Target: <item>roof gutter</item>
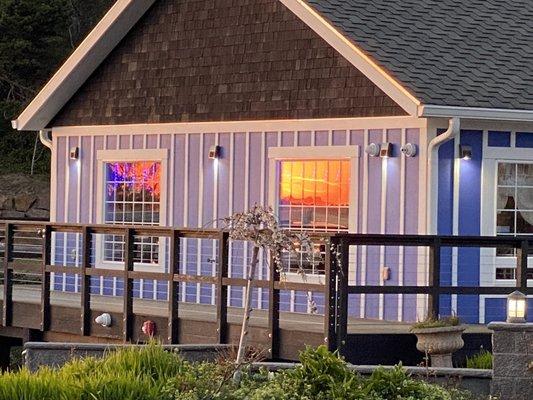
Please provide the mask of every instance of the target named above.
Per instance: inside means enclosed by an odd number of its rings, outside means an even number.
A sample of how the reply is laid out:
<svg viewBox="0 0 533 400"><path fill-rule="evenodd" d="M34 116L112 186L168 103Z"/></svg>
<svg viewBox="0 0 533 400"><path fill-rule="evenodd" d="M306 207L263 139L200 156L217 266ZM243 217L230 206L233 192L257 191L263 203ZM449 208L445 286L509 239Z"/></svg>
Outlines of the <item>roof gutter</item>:
<svg viewBox="0 0 533 400"><path fill-rule="evenodd" d="M428 105L420 105L418 112L418 117L430 117L451 118L455 117L473 119L484 119L506 121L510 121L533 122L533 110L502 109L492 108L475 108L450 106Z"/></svg>
<svg viewBox="0 0 533 400"><path fill-rule="evenodd" d="M428 190L427 203L427 209L428 211L426 220L427 226L426 225L427 234L437 234L437 218L435 218L437 213L433 214L432 211L437 209L438 189L438 151L440 146L444 143L455 138L460 134L461 126L461 119L458 117L454 117L449 120L449 127L445 132L432 139L428 146L428 152L427 185Z"/></svg>
<svg viewBox="0 0 533 400"><path fill-rule="evenodd" d="M51 131L49 130L40 130L39 133L39 138L42 144L51 150L52 150L52 140L50 136Z"/></svg>

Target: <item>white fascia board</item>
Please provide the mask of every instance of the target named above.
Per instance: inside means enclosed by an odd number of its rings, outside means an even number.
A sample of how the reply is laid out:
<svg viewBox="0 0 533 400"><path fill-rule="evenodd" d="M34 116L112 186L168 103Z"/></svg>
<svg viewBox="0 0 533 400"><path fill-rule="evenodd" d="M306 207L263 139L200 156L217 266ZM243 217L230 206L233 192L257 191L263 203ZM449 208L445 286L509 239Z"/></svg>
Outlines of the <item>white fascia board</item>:
<svg viewBox="0 0 533 400"><path fill-rule="evenodd" d="M529 122L533 121L533 111L529 110L501 109L460 107L452 106L423 105L419 107L419 117L429 118L430 117L438 117L447 118L456 117L469 119L517 121Z"/></svg>
<svg viewBox="0 0 533 400"><path fill-rule="evenodd" d="M283 4L338 52L355 67L391 98L411 116L418 116L418 108L421 103L399 82L391 76L380 66L342 33L334 27L323 17L303 0L279 0Z"/></svg>
<svg viewBox="0 0 533 400"><path fill-rule="evenodd" d="M13 124L18 130L43 130L109 54L153 4L156 0L118 0L103 18L34 99Z"/></svg>

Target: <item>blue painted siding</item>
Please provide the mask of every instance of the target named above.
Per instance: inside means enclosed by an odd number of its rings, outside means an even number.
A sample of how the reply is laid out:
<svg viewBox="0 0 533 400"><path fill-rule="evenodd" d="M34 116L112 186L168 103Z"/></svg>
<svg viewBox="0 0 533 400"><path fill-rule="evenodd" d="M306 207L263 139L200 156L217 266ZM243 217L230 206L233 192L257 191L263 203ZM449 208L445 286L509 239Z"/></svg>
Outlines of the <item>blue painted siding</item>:
<svg viewBox="0 0 533 400"><path fill-rule="evenodd" d="M472 160L460 160L459 205L459 235L480 235L481 171L483 152L483 131L462 131L461 136L461 144L472 146ZM479 286L480 274L480 250L475 248L458 248L458 286ZM479 320L479 296L458 296L457 302L458 314L467 322L476 324Z"/></svg>
<svg viewBox="0 0 533 400"><path fill-rule="evenodd" d="M491 147L510 147L511 145L511 133L509 132L493 131L489 131L488 134L488 146Z"/></svg>
<svg viewBox="0 0 533 400"><path fill-rule="evenodd" d="M439 234L450 235L453 233L453 197L455 153L455 141L452 140L440 146L439 151L438 197L438 223L437 228ZM441 251L441 279L444 284L451 285L452 281L452 248L443 248ZM447 295L442 295L440 299L441 303L439 311L440 315L450 315L452 311L451 308L451 296Z"/></svg>
<svg viewBox="0 0 533 400"><path fill-rule="evenodd" d="M516 147L519 148L533 148L533 133L523 132L517 132L516 135Z"/></svg>

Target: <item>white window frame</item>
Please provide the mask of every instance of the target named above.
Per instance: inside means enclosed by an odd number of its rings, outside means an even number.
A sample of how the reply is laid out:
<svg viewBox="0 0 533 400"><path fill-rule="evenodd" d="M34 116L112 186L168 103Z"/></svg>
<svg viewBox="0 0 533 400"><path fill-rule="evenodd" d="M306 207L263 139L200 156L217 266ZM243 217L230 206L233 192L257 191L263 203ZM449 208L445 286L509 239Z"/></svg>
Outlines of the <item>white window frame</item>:
<svg viewBox="0 0 533 400"><path fill-rule="evenodd" d="M96 217L99 224L105 224L105 186L106 172L105 167L107 163L114 162L134 162L151 161L160 163L161 167L161 177L160 188L161 188L159 213L160 211L159 226L165 225L167 211L168 171L168 159L169 157L167 149L144 149L142 150L99 150L97 153L97 177ZM95 240L96 250L95 268L102 268L116 270L124 270L124 262L116 262L104 260L104 235L97 235ZM165 272L166 259L165 244L165 238L159 238L159 264L135 263L134 267L135 271L148 272Z"/></svg>
<svg viewBox="0 0 533 400"><path fill-rule="evenodd" d="M519 148L487 148L482 163L482 190L481 213L481 236L497 236L497 210L498 164L503 163L514 163L533 164L532 150ZM480 248L480 282L481 286L505 286L512 287L516 285L516 279L496 279L496 268L516 268L517 262L517 258L508 256L496 256L496 248ZM533 256L529 256L528 262L533 264ZM528 286L533 285L533 280L528 280ZM524 150L530 150L526 153Z"/></svg>
<svg viewBox="0 0 533 400"><path fill-rule="evenodd" d="M268 149L269 169L269 204L278 215L279 197L279 170L277 167L279 161L331 160L350 160L350 181L349 202L348 225L348 233L355 233L357 230L358 204L359 194L359 168L360 150L359 146L301 146L297 147L271 147ZM286 272L286 279L291 282L303 282L325 284L325 278L323 275L311 274L307 274L304 279L299 273Z"/></svg>

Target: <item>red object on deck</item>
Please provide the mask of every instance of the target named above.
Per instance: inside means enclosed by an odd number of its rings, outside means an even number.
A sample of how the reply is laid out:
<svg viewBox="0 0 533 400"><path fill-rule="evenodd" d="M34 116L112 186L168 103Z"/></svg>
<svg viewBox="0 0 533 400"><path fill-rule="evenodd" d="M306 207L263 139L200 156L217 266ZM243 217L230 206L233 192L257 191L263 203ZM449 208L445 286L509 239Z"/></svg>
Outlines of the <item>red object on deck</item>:
<svg viewBox="0 0 533 400"><path fill-rule="evenodd" d="M151 321L152 320L148 320L144 322L142 328L142 332L146 335L150 337L152 337L155 335L156 331L156 326L155 322Z"/></svg>

